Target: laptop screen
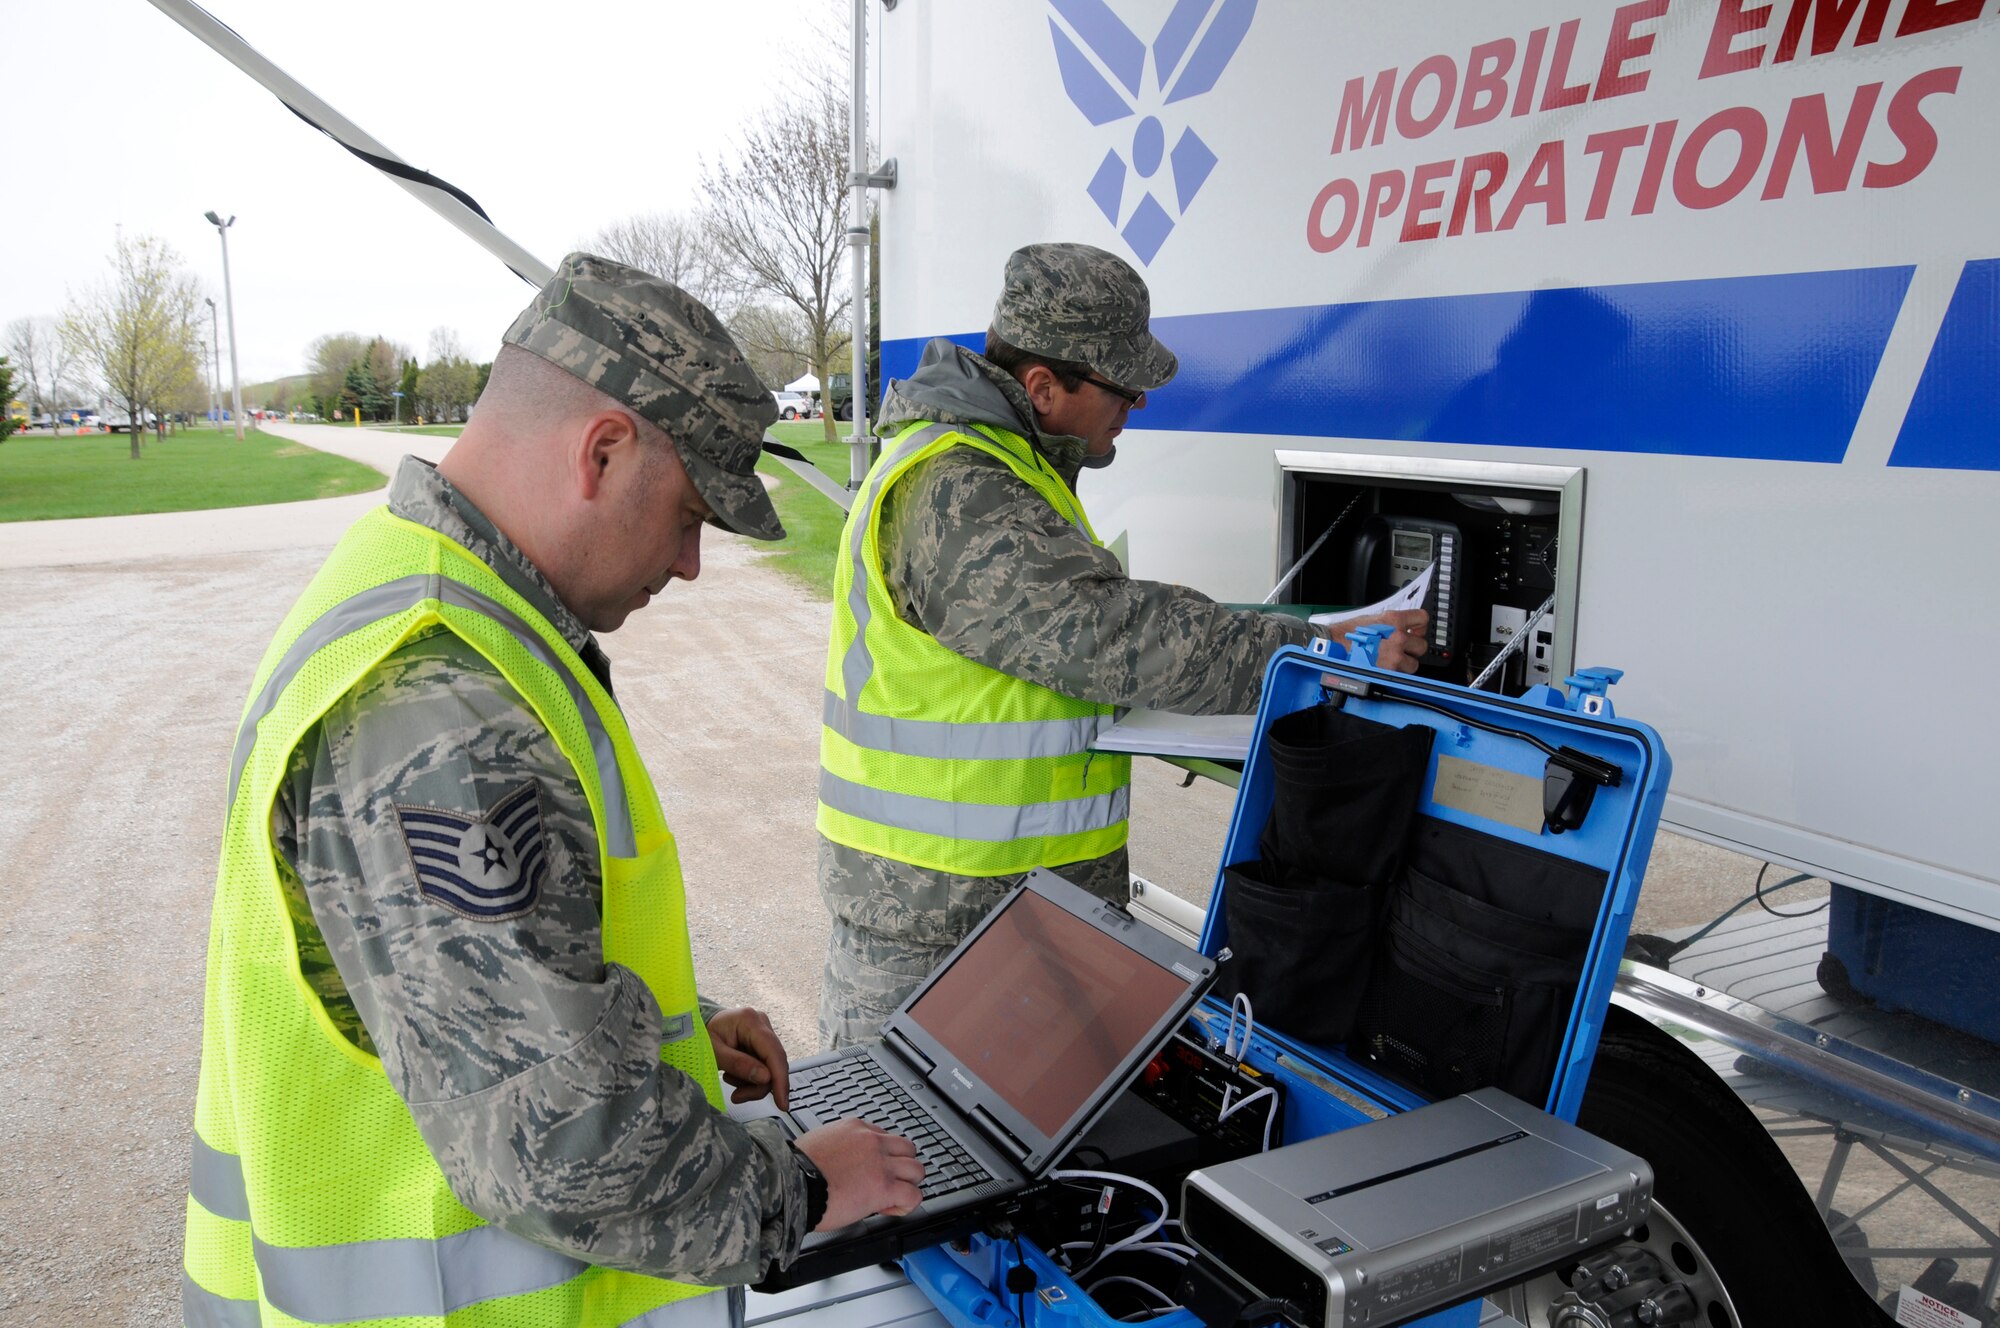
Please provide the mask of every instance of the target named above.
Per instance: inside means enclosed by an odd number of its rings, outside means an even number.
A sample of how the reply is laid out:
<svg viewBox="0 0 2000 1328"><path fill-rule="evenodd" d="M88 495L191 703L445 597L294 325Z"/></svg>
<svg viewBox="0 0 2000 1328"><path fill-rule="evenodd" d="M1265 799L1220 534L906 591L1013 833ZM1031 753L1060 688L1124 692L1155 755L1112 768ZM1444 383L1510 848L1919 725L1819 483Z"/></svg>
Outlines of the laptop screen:
<svg viewBox="0 0 2000 1328"><path fill-rule="evenodd" d="M917 997L904 1014L1044 1135L1054 1136L1175 1008L1189 990L1189 976L1170 970L1034 892L1024 891Z"/></svg>

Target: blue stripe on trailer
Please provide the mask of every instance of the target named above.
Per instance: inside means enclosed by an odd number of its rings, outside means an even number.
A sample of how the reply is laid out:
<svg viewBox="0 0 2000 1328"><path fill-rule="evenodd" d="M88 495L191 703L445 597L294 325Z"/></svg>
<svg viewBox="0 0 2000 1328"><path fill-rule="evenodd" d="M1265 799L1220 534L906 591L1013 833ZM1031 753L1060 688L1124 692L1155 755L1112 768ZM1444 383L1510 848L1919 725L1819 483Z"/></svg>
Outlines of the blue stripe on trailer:
<svg viewBox="0 0 2000 1328"><path fill-rule="evenodd" d="M1155 318L1154 331L1182 358L1180 377L1153 396L1134 427L1839 463L1844 455L1914 269L1900 266L1877 268L1422 298ZM906 338L883 345L883 372L901 378L913 371L924 341ZM982 333L951 338L977 349Z"/></svg>
<svg viewBox="0 0 2000 1328"><path fill-rule="evenodd" d="M2000 258L1966 262L1888 463L1897 467L2000 471Z"/></svg>

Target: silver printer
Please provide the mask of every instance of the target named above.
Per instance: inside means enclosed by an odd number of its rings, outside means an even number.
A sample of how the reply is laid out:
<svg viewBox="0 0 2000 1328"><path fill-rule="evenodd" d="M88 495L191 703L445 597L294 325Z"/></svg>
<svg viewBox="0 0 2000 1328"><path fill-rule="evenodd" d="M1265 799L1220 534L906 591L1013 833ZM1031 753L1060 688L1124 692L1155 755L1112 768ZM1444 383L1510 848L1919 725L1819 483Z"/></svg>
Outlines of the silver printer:
<svg viewBox="0 0 2000 1328"><path fill-rule="evenodd" d="M1463 1301L1621 1238L1646 1218L1653 1175L1647 1162L1496 1089L1488 1088L1316 1138L1192 1172L1182 1186L1182 1221L1185 1238L1255 1297L1286 1303L1285 1315L1306 1328L1377 1328Z"/></svg>

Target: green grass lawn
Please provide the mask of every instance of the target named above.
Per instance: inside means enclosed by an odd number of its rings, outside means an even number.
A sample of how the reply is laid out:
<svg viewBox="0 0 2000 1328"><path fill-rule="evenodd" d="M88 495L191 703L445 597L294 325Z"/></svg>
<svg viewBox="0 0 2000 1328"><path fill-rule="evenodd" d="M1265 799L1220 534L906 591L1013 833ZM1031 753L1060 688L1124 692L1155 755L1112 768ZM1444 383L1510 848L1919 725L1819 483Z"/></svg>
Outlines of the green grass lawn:
<svg viewBox="0 0 2000 1328"><path fill-rule="evenodd" d="M286 441L253 434L240 444L229 431L196 429L144 443L139 461L130 459L130 441L125 435L48 436L18 435L0 444L0 522L211 509L305 500L371 491L387 484L385 475L369 467Z"/></svg>
<svg viewBox="0 0 2000 1328"><path fill-rule="evenodd" d="M831 599L836 548L846 513L770 456L759 458L759 469L779 479L771 497L788 534L784 540L773 543L754 542L752 547L769 558L772 566L809 587L821 597ZM825 444L820 421L777 423L772 430L779 440L799 449L819 469L844 486L849 476L849 448L845 441L832 445Z"/></svg>

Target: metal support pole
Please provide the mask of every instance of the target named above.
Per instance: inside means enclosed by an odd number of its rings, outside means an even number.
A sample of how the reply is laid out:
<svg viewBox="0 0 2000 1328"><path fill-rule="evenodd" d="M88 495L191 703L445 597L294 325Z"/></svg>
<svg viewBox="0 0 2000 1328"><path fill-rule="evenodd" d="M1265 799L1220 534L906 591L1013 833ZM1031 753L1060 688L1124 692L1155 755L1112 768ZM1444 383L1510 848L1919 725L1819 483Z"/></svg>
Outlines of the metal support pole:
<svg viewBox="0 0 2000 1328"><path fill-rule="evenodd" d="M216 227L221 238L225 288L225 304L229 321L232 370L232 407L237 441L244 441L243 409L240 390L240 375L237 339L233 309L233 292L228 255L226 230L237 220L233 214L226 222L221 220L217 212L211 211L205 215Z"/></svg>
<svg viewBox="0 0 2000 1328"><path fill-rule="evenodd" d="M866 81L867 0L852 0L849 195L848 243L850 248L851 298L851 386L850 487L859 490L869 469L868 385L866 377L868 343L868 219Z"/></svg>
<svg viewBox="0 0 2000 1328"><path fill-rule="evenodd" d="M221 393L219 361L220 341L218 307L211 297L203 297L211 311L212 334L210 347L212 358L212 370L210 399L211 421L220 427Z"/></svg>

